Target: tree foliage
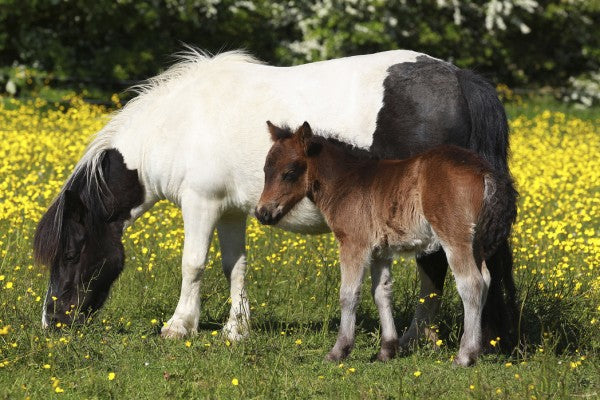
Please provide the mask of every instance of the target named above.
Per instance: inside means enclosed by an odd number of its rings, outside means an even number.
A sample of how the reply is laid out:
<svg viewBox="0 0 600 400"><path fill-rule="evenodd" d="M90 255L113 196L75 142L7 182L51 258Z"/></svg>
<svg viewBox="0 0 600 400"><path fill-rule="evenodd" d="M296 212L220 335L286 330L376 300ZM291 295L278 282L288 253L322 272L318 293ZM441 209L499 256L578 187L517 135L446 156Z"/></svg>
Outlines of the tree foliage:
<svg viewBox="0 0 600 400"><path fill-rule="evenodd" d="M275 2L263 0L97 0L93 2L81 0L3 0L0 4L0 65L25 65L52 72L58 76L93 79L97 81L139 79L151 76L170 63L172 54L182 49L183 42L213 52L243 47L267 62L287 65L348 55L400 48L417 50L481 72L496 80L512 85L565 85L569 78L600 70L600 1L595 0L324 0Z"/></svg>

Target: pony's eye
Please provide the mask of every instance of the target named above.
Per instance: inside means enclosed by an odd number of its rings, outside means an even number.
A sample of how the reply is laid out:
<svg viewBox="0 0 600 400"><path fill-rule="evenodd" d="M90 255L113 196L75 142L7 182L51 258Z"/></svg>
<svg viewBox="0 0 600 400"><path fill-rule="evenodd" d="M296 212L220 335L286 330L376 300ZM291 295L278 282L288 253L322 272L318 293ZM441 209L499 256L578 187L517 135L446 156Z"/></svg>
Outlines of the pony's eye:
<svg viewBox="0 0 600 400"><path fill-rule="evenodd" d="M282 180L284 181L291 182L295 180L296 178L296 171L292 170L285 172L282 176Z"/></svg>
<svg viewBox="0 0 600 400"><path fill-rule="evenodd" d="M78 261L79 255L79 253L74 251L70 251L65 254L65 261L70 262L74 262Z"/></svg>

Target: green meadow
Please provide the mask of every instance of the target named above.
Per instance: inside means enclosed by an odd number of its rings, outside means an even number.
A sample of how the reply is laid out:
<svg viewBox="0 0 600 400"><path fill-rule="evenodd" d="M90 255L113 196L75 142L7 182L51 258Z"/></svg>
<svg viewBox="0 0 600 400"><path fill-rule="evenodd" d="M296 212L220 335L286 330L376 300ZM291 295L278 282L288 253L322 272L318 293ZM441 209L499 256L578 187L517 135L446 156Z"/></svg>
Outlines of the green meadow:
<svg viewBox="0 0 600 400"><path fill-rule="evenodd" d="M331 235L303 236L261 226L253 219L248 219L248 265L246 281L251 310L251 333L247 339L237 343L228 342L220 333L229 313L229 287L221 271L218 239L214 238L201 292L202 308L198 334L181 340L162 340L159 327L169 319L177 304L181 276L180 262L183 233L180 211L163 201L126 230L124 241L127 258L124 272L114 286L105 307L88 324L45 331L41 327L42 301L48 279L48 270L32 262L32 239L35 225L80 156L89 137L106 122L108 110L73 99L68 106L48 104L41 100L26 102L7 100L0 103L0 398L120 398L244 398L277 399L292 398L555 399L600 397L600 126L600 109L579 113L551 104L520 104L507 107L511 118L511 167L520 193L519 214L512 238L516 282L519 289L523 345L509 357L493 353L482 356L474 367L462 368L451 365L462 331L462 307L450 273L436 325L442 342L439 348L424 340L417 349L385 363L371 361L380 346L378 314L370 295L370 278L366 277L357 318L357 342L354 350L344 363L327 363L323 359L334 342L339 322L339 266L336 243ZM408 327L417 303L419 282L413 258L405 255L394 263L394 313L399 333Z"/></svg>

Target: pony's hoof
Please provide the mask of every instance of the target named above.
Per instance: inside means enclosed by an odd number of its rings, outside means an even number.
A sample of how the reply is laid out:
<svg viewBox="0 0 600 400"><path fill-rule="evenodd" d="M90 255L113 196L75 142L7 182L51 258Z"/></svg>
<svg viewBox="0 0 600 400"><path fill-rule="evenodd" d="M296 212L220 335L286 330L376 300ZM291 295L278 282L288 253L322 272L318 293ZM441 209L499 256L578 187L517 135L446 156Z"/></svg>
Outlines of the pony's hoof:
<svg viewBox="0 0 600 400"><path fill-rule="evenodd" d="M174 322L169 322L161 328L161 337L167 339L180 339L192 334L195 332L186 328L184 324L178 321L172 321Z"/></svg>
<svg viewBox="0 0 600 400"><path fill-rule="evenodd" d="M249 328L246 326L242 326L238 324L228 324L223 327L222 332L223 336L228 340L232 342L238 342L248 337L249 335Z"/></svg>

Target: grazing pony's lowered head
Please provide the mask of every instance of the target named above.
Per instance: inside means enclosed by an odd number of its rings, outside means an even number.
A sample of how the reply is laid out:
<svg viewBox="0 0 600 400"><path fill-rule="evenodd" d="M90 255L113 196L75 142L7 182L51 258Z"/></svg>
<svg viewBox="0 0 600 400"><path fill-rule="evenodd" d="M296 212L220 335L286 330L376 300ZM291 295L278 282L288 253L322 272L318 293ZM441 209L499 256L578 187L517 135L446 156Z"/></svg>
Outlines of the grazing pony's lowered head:
<svg viewBox="0 0 600 400"><path fill-rule="evenodd" d="M124 224L130 217L130 210L143 202L143 192L136 171L127 169L120 153L114 149L101 151L98 156L79 165L66 183L62 191L39 222L34 239L34 255L37 262L50 267L50 280L44 304L42 323L44 327L58 323L69 324L83 321L102 306L108 295L110 287L124 267L124 252L121 240Z"/></svg>
<svg viewBox="0 0 600 400"><path fill-rule="evenodd" d="M310 141L313 135L310 125L306 122L294 132L287 127L279 128L267 120L267 124L273 144L267 155L264 168L265 182L263 191L255 211L256 218L263 224L272 225L280 221L283 216L308 194L308 158L318 153L321 145Z"/></svg>

